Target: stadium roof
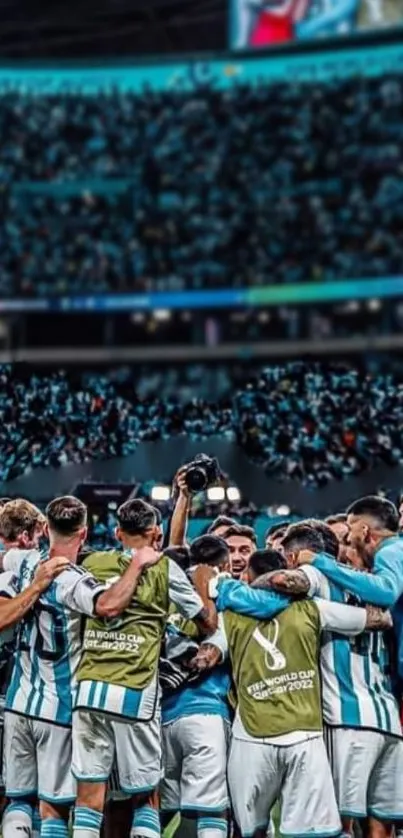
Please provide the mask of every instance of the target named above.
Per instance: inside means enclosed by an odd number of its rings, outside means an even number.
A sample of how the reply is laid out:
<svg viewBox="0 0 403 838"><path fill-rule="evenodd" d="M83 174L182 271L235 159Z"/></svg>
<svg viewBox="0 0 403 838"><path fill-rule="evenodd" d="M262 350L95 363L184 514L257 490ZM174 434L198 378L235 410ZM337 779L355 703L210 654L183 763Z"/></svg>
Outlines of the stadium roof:
<svg viewBox="0 0 403 838"><path fill-rule="evenodd" d="M1 25L0 30L0 58L7 59L41 60L46 59L75 59L132 56L140 55L144 56L225 49L227 44L227 0L55 0L0 0Z"/></svg>

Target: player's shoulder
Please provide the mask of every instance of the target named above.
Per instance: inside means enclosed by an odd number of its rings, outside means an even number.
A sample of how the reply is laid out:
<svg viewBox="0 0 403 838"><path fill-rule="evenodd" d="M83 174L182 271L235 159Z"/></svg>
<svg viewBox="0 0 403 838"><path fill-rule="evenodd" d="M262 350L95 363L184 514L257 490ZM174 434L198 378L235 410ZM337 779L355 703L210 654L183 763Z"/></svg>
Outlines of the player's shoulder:
<svg viewBox="0 0 403 838"><path fill-rule="evenodd" d="M397 557L403 560L403 537L398 536L394 536L385 540L378 549L376 553L375 560L378 561L379 559L384 560L393 559Z"/></svg>
<svg viewBox="0 0 403 838"><path fill-rule="evenodd" d="M3 558L3 565L4 571L10 571L21 574L22 578L29 578L32 572L33 567L41 561L42 555L38 549L26 549L12 548L6 552Z"/></svg>
<svg viewBox="0 0 403 838"><path fill-rule="evenodd" d="M0 573L0 597L13 597L19 593L20 591L19 577L12 571L4 571Z"/></svg>

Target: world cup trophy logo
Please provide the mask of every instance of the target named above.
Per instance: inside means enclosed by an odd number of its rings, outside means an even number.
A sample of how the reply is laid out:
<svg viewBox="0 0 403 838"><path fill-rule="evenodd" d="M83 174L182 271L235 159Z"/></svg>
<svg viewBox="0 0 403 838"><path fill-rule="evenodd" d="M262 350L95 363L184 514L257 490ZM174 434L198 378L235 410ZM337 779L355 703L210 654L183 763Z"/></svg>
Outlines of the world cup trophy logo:
<svg viewBox="0 0 403 838"><path fill-rule="evenodd" d="M282 652L277 648L277 644L279 631L279 626L278 621L274 619L269 623L267 631L267 638L257 627L254 631L252 636L255 640L265 652L265 663L269 671L278 671L283 669L286 667L287 663L286 659Z"/></svg>

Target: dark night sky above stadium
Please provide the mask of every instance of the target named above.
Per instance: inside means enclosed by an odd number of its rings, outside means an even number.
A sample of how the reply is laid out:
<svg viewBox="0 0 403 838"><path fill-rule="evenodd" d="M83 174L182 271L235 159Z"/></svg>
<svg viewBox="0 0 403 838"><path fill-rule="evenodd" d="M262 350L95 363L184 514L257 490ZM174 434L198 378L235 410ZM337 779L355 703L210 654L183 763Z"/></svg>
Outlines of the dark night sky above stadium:
<svg viewBox="0 0 403 838"><path fill-rule="evenodd" d="M70 59L162 54L225 49L227 42L227 0L119 0L0 0L1 25L0 30L0 58L7 59L21 58L35 60L59 58Z"/></svg>

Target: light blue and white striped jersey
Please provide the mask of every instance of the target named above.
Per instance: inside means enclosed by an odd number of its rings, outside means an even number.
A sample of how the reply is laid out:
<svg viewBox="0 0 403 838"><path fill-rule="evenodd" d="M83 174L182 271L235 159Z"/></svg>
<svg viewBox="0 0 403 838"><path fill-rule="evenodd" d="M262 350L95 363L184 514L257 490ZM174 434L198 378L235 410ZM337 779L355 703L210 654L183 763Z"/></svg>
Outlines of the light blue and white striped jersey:
<svg viewBox="0 0 403 838"><path fill-rule="evenodd" d="M230 710L228 699L231 683L229 669L226 664L222 663L213 668L210 673L206 673L200 679L190 683L186 683L177 691L164 695L162 699L162 724L168 724L180 718L192 715L218 715L228 721L230 720ZM227 652L227 643L221 617L217 631L204 642L219 647L224 660ZM178 633L178 629L172 621L167 627L167 633Z"/></svg>
<svg viewBox="0 0 403 838"><path fill-rule="evenodd" d="M98 583L92 576L76 566L72 565L61 574L42 595L35 606L20 625L17 638L14 667L6 698L6 710L27 716L67 726L71 724L72 706L76 685L75 677L81 653L81 615L93 616L94 598L105 590L105 586ZM10 552L6 566L14 569L15 595L28 587L32 580L38 563L44 558L35 550ZM8 594L0 588L0 596Z"/></svg>
<svg viewBox="0 0 403 838"><path fill-rule="evenodd" d="M5 696L10 680L13 665L15 645L16 633L15 628L10 628L0 633L0 705L2 710L4 708ZM18 590L17 585L17 581L12 572L8 571L0 574L0 589L4 597L9 598L13 598Z"/></svg>
<svg viewBox="0 0 403 838"><path fill-rule="evenodd" d="M392 692L389 655L382 632L364 632L358 636L347 639L330 631L323 634L321 657L322 695L324 721L329 725L353 728L363 728L384 732L401 737L402 732L397 703ZM336 602L348 602L348 595L322 574L320 570L310 565L303 565L303 569L310 581L309 596L316 596Z"/></svg>

